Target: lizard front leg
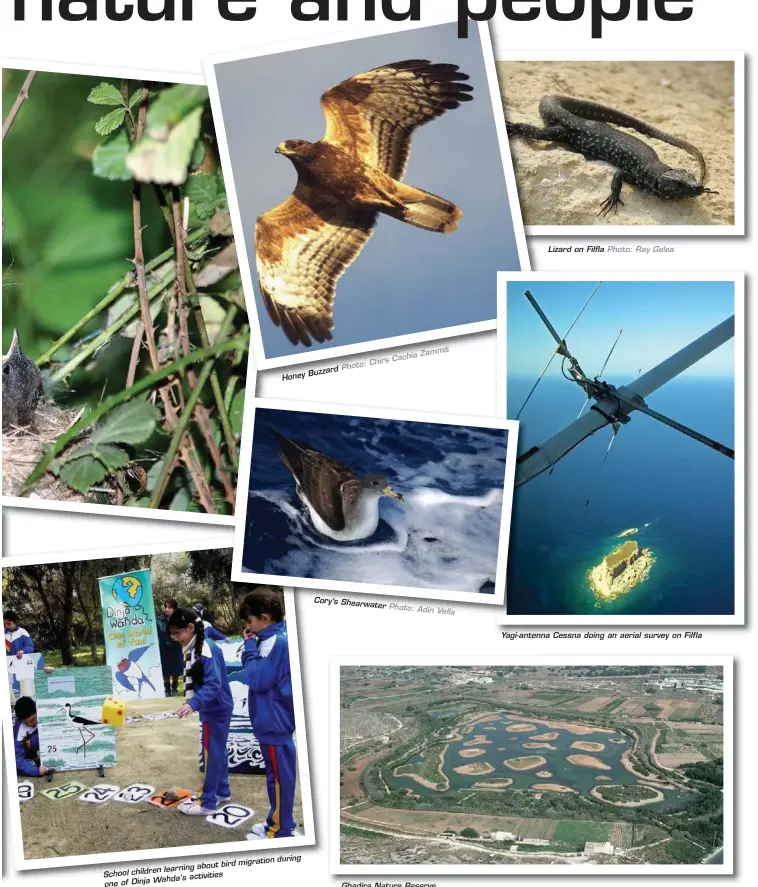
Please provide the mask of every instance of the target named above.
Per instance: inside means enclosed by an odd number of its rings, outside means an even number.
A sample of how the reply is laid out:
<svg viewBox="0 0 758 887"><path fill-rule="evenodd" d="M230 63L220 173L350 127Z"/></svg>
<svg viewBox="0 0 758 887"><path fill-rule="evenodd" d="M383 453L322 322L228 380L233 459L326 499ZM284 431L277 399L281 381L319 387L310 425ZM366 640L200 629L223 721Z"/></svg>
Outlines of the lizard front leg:
<svg viewBox="0 0 758 887"><path fill-rule="evenodd" d="M621 172L617 171L613 177L611 185L611 192L608 198L601 204L601 208L598 214L607 217L612 210L616 214L618 205L625 206L624 202L620 199L620 195L623 184L623 176Z"/></svg>

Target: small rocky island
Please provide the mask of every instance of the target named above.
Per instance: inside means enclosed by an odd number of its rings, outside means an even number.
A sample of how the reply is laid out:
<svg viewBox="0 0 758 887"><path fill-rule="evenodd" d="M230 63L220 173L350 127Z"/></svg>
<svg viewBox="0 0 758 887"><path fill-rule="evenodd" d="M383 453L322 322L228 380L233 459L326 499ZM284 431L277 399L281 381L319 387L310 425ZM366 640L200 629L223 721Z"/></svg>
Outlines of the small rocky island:
<svg viewBox="0 0 758 887"><path fill-rule="evenodd" d="M646 579L655 561L652 551L648 549L642 549L636 541L629 540L606 556L601 563L589 570L588 579L592 591L598 599L611 600L629 592Z"/></svg>

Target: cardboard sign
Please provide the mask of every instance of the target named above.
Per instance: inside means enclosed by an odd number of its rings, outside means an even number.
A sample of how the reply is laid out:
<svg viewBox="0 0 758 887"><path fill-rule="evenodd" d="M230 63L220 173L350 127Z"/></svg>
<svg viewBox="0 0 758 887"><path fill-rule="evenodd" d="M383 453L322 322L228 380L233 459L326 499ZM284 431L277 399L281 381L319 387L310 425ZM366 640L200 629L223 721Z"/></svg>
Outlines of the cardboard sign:
<svg viewBox="0 0 758 887"><path fill-rule="evenodd" d="M148 799L148 803L152 804L163 809L171 809L179 807L182 803L192 798L194 792L178 787L173 788L154 794Z"/></svg>
<svg viewBox="0 0 758 887"><path fill-rule="evenodd" d="M52 787L41 792L41 794L52 800L62 800L73 796L85 790L86 786L75 781L71 781L59 786Z"/></svg>
<svg viewBox="0 0 758 887"><path fill-rule="evenodd" d="M112 673L108 666L57 669L54 675L37 674L36 685L41 765L60 771L109 767L116 765L115 727L101 723L103 705L112 688Z"/></svg>
<svg viewBox="0 0 758 887"><path fill-rule="evenodd" d="M89 788L80 796L79 800L90 803L101 804L107 802L112 798L120 791L120 787L106 784L97 784Z"/></svg>
<svg viewBox="0 0 758 887"><path fill-rule="evenodd" d="M151 570L143 569L99 579L102 615L105 635L105 647L106 661L112 672L112 694L124 701L165 697L152 589Z"/></svg>
<svg viewBox="0 0 758 887"><path fill-rule="evenodd" d="M125 788L116 794L112 800L130 804L136 804L146 800L155 793L155 787L149 785L136 783Z"/></svg>
<svg viewBox="0 0 758 887"><path fill-rule="evenodd" d="M25 654L21 660L14 656L6 658L9 685L12 703L22 696L35 698L35 673L39 666L41 657L40 653Z"/></svg>
<svg viewBox="0 0 758 887"><path fill-rule="evenodd" d="M18 783L18 800L21 802L29 801L33 799L35 790L32 782L26 781Z"/></svg>
<svg viewBox="0 0 758 887"><path fill-rule="evenodd" d="M254 814L254 810L240 805L227 803L206 817L206 821L210 824L227 828L237 828L251 819Z"/></svg>

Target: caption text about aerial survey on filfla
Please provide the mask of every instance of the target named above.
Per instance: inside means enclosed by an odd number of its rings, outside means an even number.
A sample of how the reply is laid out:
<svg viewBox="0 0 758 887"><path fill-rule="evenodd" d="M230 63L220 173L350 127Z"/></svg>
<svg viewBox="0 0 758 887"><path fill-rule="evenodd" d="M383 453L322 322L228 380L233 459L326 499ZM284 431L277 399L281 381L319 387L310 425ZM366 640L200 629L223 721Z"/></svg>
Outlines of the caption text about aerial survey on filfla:
<svg viewBox="0 0 758 887"><path fill-rule="evenodd" d="M554 21L573 22L589 15L592 38L601 38L605 22L622 22L631 15L641 22L655 18L669 22L686 21L692 17L696 0L458 0L458 33L461 38L469 37L470 22L490 21L500 12L508 21L530 22L539 20L543 13ZM27 4L26 0L14 0L14 20L22 21L29 19L52 21L55 16L64 21L96 21L99 17L114 21L128 21L135 16L144 21L192 21L194 12L193 0L67 0L38 0ZM350 8L354 15L348 18L348 0L290 0L292 18L298 21L357 21L362 11L362 21L376 21L379 15L392 22L421 21L421 0L364 0L363 4L353 2ZM218 14L226 21L238 22L254 20L259 11L259 0L217 0ZM260 9L265 10L267 0L260 0Z"/></svg>

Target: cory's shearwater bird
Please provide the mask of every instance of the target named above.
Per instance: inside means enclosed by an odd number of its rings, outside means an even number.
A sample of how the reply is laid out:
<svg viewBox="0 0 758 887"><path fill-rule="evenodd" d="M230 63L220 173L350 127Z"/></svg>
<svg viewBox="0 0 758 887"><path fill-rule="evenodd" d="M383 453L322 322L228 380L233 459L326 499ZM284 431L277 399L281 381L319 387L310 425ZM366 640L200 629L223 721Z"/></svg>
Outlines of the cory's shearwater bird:
<svg viewBox="0 0 758 887"><path fill-rule="evenodd" d="M345 465L311 448L307 444L287 438L273 431L278 444L280 458L296 480L296 492L307 507L314 526L321 534L339 541L350 541L368 538L377 530L379 519L379 500L384 496L403 502L403 496L394 490L383 475L370 474L361 478Z"/></svg>

